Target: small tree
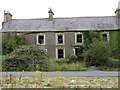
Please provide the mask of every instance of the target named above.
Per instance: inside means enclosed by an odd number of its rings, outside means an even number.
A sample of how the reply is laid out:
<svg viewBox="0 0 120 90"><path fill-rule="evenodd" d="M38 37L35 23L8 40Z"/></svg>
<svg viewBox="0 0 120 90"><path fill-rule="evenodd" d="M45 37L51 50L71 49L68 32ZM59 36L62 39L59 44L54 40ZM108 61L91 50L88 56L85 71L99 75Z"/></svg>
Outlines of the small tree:
<svg viewBox="0 0 120 90"><path fill-rule="evenodd" d="M93 39L92 42L94 43L91 43L89 49L88 49L82 54L84 55L86 60L87 66L94 65L96 66L104 64L106 61L107 60L108 60L110 54L110 50L109 43L100 41L96 39Z"/></svg>
<svg viewBox="0 0 120 90"><path fill-rule="evenodd" d="M4 56L5 55L10 53L20 46L20 45L24 45L25 43L24 39L20 36L16 35L13 35L10 39L3 41L3 46L2 44L3 52Z"/></svg>
<svg viewBox="0 0 120 90"><path fill-rule="evenodd" d="M11 53L8 55L8 59L7 57L3 62L3 69L5 69L9 71L10 70L39 70L37 69L42 70L48 68L48 63L49 65L48 61L48 57L45 51L43 50L38 46L28 46L24 45L26 46L21 46L17 49L16 49Z"/></svg>

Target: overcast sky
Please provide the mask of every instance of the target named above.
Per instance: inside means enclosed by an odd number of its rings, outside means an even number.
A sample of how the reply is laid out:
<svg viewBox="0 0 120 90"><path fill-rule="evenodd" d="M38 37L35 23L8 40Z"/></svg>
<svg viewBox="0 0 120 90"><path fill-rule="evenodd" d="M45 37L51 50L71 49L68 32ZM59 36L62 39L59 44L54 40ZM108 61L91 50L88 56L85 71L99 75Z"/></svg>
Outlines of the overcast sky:
<svg viewBox="0 0 120 90"><path fill-rule="evenodd" d="M10 11L13 16L13 19L20 19L37 18L47 18L48 16L48 8L52 8L53 12L54 12L54 16L55 18L60 17L70 17L93 16L113 16L115 15L115 11L118 6L118 4L119 0L0 0L0 22L1 24L4 19L4 10L6 10ZM1 25L0 23L0 27L1 29Z"/></svg>

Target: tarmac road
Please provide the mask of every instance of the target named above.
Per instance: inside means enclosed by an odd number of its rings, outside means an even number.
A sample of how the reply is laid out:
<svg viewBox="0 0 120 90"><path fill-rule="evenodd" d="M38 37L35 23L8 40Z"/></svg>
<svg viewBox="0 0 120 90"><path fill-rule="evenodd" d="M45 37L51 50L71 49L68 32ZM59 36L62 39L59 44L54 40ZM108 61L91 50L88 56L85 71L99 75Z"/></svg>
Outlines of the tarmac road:
<svg viewBox="0 0 120 90"><path fill-rule="evenodd" d="M53 72L43 72L42 75L45 76L63 76L78 77L120 77L120 73L119 75L120 72L114 71L63 71L59 73ZM13 76L20 76L18 75L22 74L22 76L35 76L36 75L35 72L27 72L29 73L23 72L2 72L2 76L7 76L5 75L10 76L10 74ZM1 71L0 73L1 75Z"/></svg>

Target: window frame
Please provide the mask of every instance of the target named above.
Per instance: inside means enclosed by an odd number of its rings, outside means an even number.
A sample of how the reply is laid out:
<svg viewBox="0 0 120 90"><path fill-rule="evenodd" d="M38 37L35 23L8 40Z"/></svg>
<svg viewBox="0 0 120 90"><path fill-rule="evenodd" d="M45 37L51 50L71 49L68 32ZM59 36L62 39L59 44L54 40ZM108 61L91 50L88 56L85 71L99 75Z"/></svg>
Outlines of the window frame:
<svg viewBox="0 0 120 90"><path fill-rule="evenodd" d="M103 32L102 35L105 34L107 35L107 41L103 41L103 35L102 37L102 41L105 42L109 42L109 32Z"/></svg>
<svg viewBox="0 0 120 90"><path fill-rule="evenodd" d="M21 36L21 33L18 33L15 35L20 36Z"/></svg>
<svg viewBox="0 0 120 90"><path fill-rule="evenodd" d="M64 33L56 33L56 45L65 45L65 37ZM58 43L58 35L62 35L63 37L63 43Z"/></svg>
<svg viewBox="0 0 120 90"><path fill-rule="evenodd" d="M75 33L75 45L83 45L84 43L84 38L83 33L79 32L77 33ZM82 43L77 43L77 35L78 35L81 34L82 36Z"/></svg>
<svg viewBox="0 0 120 90"><path fill-rule="evenodd" d="M37 45L45 45L45 34L41 33L37 34L36 39L37 37ZM42 44L38 43L38 36L41 36L39 35L44 36L44 43Z"/></svg>
<svg viewBox="0 0 120 90"><path fill-rule="evenodd" d="M47 49L45 49L43 50L47 53L48 52Z"/></svg>
<svg viewBox="0 0 120 90"><path fill-rule="evenodd" d="M65 48L56 48L56 59L60 59L58 57L58 49L63 49L63 58L65 58Z"/></svg>

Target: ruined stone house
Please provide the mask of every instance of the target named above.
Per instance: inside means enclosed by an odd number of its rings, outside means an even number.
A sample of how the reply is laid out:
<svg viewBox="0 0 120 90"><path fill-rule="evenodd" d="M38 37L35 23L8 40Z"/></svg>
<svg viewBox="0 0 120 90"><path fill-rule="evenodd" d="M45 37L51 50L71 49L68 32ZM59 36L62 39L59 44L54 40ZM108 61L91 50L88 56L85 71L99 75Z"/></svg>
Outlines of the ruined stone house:
<svg viewBox="0 0 120 90"><path fill-rule="evenodd" d="M107 42L112 42L112 40L117 40L117 32L118 32L119 28L118 23L119 25L119 9L115 11L116 15L114 16L108 16L84 17L80 17L62 18L54 18L53 16L54 14L52 10L50 9L48 13L49 13L49 17L47 18L29 19L12 19L12 14L9 12L5 12L4 15L5 18L4 19L3 26L1 30L2 34L4 40L8 38L10 38L11 34L15 33L18 35L23 35L25 39L26 44L29 45L37 45L39 46L46 51L49 56L55 58L65 58L72 54L77 54L77 47L75 46L84 45L84 37L83 32L91 30L97 30L102 32L103 33L102 36L103 40ZM115 34L116 36L116 37L110 37Z"/></svg>

